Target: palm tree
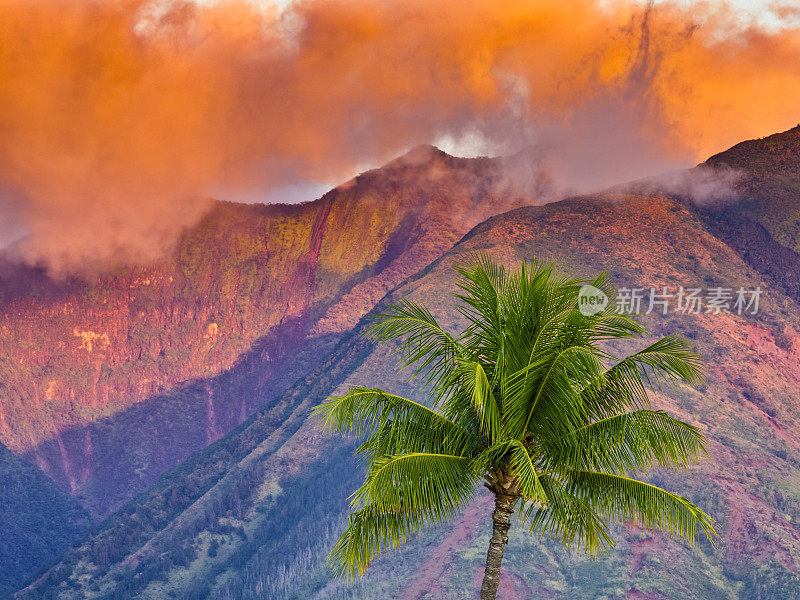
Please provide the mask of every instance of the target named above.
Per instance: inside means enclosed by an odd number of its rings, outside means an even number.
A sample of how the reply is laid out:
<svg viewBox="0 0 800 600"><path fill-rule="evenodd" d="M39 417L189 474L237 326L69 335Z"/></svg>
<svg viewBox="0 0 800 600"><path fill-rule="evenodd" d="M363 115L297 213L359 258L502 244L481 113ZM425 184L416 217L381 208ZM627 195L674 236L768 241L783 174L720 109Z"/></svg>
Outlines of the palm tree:
<svg viewBox="0 0 800 600"><path fill-rule="evenodd" d="M499 583L500 568L513 513L533 533L552 537L595 555L614 547L607 521L626 522L680 536L694 544L699 526L712 541L715 533L711 519L687 499L631 477L653 466L685 468L706 452L699 429L652 408L645 388L701 380L701 359L684 339L670 335L620 360L608 352L606 343L647 334L635 316L619 314L611 303L595 315L584 315L578 308L579 289L588 283L614 299L616 292L606 273L590 281L556 263L531 262L510 273L484 253L457 264L457 308L468 324L458 337L447 332L423 305L404 299L376 316L371 332L377 341L396 341L403 368L410 367L427 399L423 404L376 388L357 387L320 405L315 412L326 429L353 433L363 439L356 453L367 463L367 478L353 496L348 526L328 557L340 577L361 576L375 557L393 547L405 544L410 536L454 518L484 484L494 495L493 525L480 599L495 599Z"/></svg>

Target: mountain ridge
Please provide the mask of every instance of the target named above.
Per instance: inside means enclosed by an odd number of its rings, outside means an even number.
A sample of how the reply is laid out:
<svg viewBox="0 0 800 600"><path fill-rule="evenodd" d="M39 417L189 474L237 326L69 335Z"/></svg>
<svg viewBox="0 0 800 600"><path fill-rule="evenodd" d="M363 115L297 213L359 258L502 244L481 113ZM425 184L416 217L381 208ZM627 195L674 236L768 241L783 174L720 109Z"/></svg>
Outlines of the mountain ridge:
<svg viewBox="0 0 800 600"><path fill-rule="evenodd" d="M667 538L617 527L618 551L597 569L588 561L565 555L554 545L516 534L511 543L503 586L511 599L535 592L547 597L595 598L598 594L631 598L727 598L792 597L800 592L800 495L789 483L800 476L797 441L788 433L800 419L800 407L790 402L800 387L800 309L797 298L770 284L739 250L716 236L704 209L667 194L592 194L540 206L529 206L496 215L472 228L451 250L399 285L382 302L406 296L424 301L450 330L459 326L447 296L452 288L451 261L467 252L487 250L509 265L531 256L558 257L590 271L608 269L620 286L763 286L763 311L756 316L676 315L647 317L654 334L679 333L694 339L709 359L709 383L699 389L684 387L671 396L654 392L655 404L705 427L711 437L713 462L703 463L699 474L684 480L656 472L657 480L691 497L717 517L724 539L718 551L704 544L692 554ZM288 389L278 404L283 407L279 416L262 410L231 433L162 478L151 490L128 505L19 598L75 597L160 598L170 593L185 598L257 598L266 591L278 598L418 598L435 581L437 598L461 597L476 585L473 577L485 549L481 499L450 527L414 541L411 547L379 562L356 588L343 589L331 581L323 557L343 523L349 493L356 487L360 472L351 459L351 443L322 435L307 418L308 410L327 395L343 391L350 384L380 385L413 397L416 390L397 373L389 349L377 348L362 336L364 320L336 344L323 363ZM435 569L428 554L429 543L437 544ZM89 578L97 588L70 587Z"/></svg>

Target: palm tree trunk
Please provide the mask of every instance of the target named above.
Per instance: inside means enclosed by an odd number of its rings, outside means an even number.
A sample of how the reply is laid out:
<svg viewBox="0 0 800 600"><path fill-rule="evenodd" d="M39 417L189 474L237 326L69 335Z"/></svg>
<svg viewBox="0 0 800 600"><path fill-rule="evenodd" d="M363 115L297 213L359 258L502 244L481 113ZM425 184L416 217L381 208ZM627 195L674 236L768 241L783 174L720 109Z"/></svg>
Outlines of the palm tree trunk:
<svg viewBox="0 0 800 600"><path fill-rule="evenodd" d="M517 498L511 495L497 494L495 498L495 509L492 516L493 524L493 533L491 538L486 560L486 566L481 589L480 600L495 600L499 584L500 574L500 569L505 547L508 541L508 533L510 526L510 521Z"/></svg>

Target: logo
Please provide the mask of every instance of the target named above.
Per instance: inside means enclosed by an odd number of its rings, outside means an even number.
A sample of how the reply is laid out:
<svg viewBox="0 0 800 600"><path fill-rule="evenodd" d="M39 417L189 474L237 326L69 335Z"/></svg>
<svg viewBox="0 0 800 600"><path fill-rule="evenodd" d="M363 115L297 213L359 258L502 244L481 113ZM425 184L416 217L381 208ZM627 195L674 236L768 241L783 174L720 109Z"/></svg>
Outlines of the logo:
<svg viewBox="0 0 800 600"><path fill-rule="evenodd" d="M585 285L580 288L578 299L578 308L581 313L586 316L591 316L599 313L605 309L609 302L609 298L602 290L590 285Z"/></svg>

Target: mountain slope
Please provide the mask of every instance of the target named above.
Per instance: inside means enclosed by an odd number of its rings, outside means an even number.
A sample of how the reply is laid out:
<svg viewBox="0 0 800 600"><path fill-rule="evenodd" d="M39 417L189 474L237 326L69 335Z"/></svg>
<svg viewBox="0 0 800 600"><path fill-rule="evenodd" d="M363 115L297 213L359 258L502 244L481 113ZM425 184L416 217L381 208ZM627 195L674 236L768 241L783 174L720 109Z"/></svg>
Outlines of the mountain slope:
<svg viewBox="0 0 800 600"><path fill-rule="evenodd" d="M60 489L40 471L16 456L0 443L0 533L0 597L6 597L59 557L65 549L87 531L90 522L87 514L74 499Z"/></svg>
<svg viewBox="0 0 800 600"><path fill-rule="evenodd" d="M151 483L160 473L228 432L265 404L325 355L335 341L395 285L443 253L473 225L490 214L519 203L502 185L502 172L495 161L455 159L431 147L420 147L381 169L365 173L314 202L291 206L217 204L196 228L185 233L176 251L159 263L99 274L95 281L52 281L39 271L10 264L0 270L0 440L35 463L64 488L75 494L95 515L103 515Z"/></svg>
<svg viewBox="0 0 800 600"><path fill-rule="evenodd" d="M461 324L451 304L452 262L468 252L487 250L510 266L530 256L558 257L593 273L606 268L620 286L661 289L726 287L764 290L758 315L651 313L645 320L655 336L675 332L692 338L708 362L708 380L704 386L653 395L655 405L705 428L712 457L686 475L655 473L655 480L694 499L716 519L723 537L716 549L703 542L694 552L667 537L618 528L619 546L609 558L595 563L566 553L556 545L517 533L509 546L502 591L504 598L600 598L796 598L800 593L800 441L794 433L800 424L800 305L784 286L777 285L738 248L717 236L718 227L707 211L665 194L610 193L520 209L493 217L473 230L448 253L395 290L390 298L406 296L426 302L450 329ZM31 588L19 594L20 598L207 598L461 598L476 589L485 552L489 506L479 496L457 522L378 562L367 578L347 590L332 581L323 559L344 523L348 494L356 487L360 474L352 459L350 442L321 435L307 418L310 408L329 394L342 391L350 384L379 385L413 397L415 390L397 374L387 348L376 348L361 336L363 323L342 339L321 365L282 394L269 411L262 411L231 433L160 479L148 492L131 502Z"/></svg>
<svg viewBox="0 0 800 600"><path fill-rule="evenodd" d="M715 168L725 167L741 171L744 176L738 187L743 198L737 205L738 209L754 219L767 230L774 239L784 246L796 251L800 250L800 158L800 124L793 129L761 139L745 141L708 159L705 164Z"/></svg>
<svg viewBox="0 0 800 600"><path fill-rule="evenodd" d="M738 199L717 204L711 203L702 207L702 212L714 233L738 251L745 261L767 277L775 286L780 286L792 297L800 300L800 205L800 125L790 130L761 139L743 142L726 151L712 157L701 166L724 170L732 169L739 175L735 187Z"/></svg>

